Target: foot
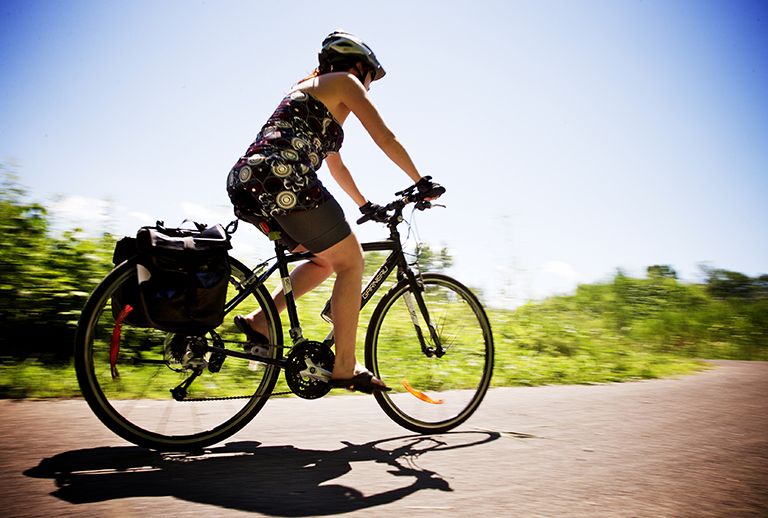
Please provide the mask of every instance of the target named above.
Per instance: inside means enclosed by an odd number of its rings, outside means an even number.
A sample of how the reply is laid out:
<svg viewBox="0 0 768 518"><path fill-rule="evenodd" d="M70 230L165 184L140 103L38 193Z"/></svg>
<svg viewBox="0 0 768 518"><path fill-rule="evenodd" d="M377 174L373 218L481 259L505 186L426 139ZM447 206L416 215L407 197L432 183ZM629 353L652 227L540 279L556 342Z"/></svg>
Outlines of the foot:
<svg viewBox="0 0 768 518"><path fill-rule="evenodd" d="M270 356L271 350L268 338L260 332L253 329L245 317L240 315L234 317L234 324L242 333L246 335L247 342L244 346L244 352L261 356ZM259 370L266 365L262 362L251 360L248 366L249 370Z"/></svg>
<svg viewBox="0 0 768 518"><path fill-rule="evenodd" d="M264 344L265 345L269 344L269 340L266 335L254 329L251 325L247 318L241 315L234 316L233 324L244 334L249 342L256 345Z"/></svg>
<svg viewBox="0 0 768 518"><path fill-rule="evenodd" d="M351 391L359 391L368 394L378 391L387 391L392 390L377 378L369 370L363 370L358 372L352 378L334 378L333 376L329 382L332 388L344 388Z"/></svg>

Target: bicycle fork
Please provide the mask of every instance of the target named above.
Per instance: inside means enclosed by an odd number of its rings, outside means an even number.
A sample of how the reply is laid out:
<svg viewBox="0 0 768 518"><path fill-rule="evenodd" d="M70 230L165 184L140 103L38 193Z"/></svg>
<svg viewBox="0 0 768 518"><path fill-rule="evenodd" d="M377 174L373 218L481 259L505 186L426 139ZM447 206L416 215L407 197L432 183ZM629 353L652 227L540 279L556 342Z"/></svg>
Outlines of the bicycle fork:
<svg viewBox="0 0 768 518"><path fill-rule="evenodd" d="M415 279L411 283L412 288L405 292L403 297L420 343L423 354L430 358L434 356L440 358L445 354L445 350L442 345L440 337L431 319L422 295L421 289ZM434 347L429 346L421 327L418 314L421 313L422 317L427 328Z"/></svg>

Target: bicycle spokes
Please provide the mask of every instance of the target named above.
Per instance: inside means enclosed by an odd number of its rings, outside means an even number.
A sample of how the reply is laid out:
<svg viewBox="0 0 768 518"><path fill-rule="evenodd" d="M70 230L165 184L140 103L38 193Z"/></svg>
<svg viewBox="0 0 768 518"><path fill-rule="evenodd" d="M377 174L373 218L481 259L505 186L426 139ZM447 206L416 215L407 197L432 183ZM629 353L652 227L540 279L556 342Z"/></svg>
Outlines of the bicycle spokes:
<svg viewBox="0 0 768 518"><path fill-rule="evenodd" d="M409 281L402 281L382 299L373 315L368 333L366 347L366 361L369 368L383 381L393 388L392 392L376 394L376 399L387 414L402 426L421 433L426 433L449 430L467 419L478 406L489 386L493 363L493 345L489 322L478 301L467 288L447 276L436 274L423 274L423 290L413 292Z"/></svg>
<svg viewBox="0 0 768 518"><path fill-rule="evenodd" d="M229 320L213 330L199 334L170 333L142 326L124 313L124 308L112 306L113 294L137 283L135 265L126 262L113 271L96 289L83 310L78 328L75 363L79 382L87 402L104 424L125 439L146 447L164 449L198 447L216 442L243 427L262 406L271 393L279 373L278 365L270 363L258 372L248 370L248 355L242 352L241 334ZM270 311L271 297L266 289L261 289L244 298L237 289L251 272L233 259L232 277L226 294L231 301L240 294L239 310L252 311L257 308ZM270 341L276 345L265 360L280 363L282 339L276 324L270 328Z"/></svg>

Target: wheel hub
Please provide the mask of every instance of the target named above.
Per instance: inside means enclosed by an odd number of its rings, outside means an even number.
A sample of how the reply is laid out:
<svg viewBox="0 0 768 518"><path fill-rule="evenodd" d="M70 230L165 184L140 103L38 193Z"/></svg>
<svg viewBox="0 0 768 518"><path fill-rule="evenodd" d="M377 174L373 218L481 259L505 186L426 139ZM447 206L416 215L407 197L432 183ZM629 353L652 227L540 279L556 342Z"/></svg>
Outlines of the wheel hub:
<svg viewBox="0 0 768 518"><path fill-rule="evenodd" d="M166 340L165 351L165 358L168 365L171 369L180 371L191 370L202 370L209 364L204 357L207 345L207 340L201 336L191 336L179 334L175 334Z"/></svg>

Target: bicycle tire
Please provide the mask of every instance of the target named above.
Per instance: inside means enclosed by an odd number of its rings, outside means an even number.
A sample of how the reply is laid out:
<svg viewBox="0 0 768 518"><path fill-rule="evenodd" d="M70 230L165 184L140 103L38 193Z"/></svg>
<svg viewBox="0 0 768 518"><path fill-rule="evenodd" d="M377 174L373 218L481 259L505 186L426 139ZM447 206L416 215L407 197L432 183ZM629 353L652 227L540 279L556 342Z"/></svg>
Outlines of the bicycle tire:
<svg viewBox="0 0 768 518"><path fill-rule="evenodd" d="M118 359L114 363L118 376L113 378L109 356L117 321L111 309L112 296L122 284L136 282L135 260L128 260L117 266L96 288L84 306L78 325L75 342L75 369L83 396L99 420L118 436L139 446L164 451L192 451L219 442L236 433L252 420L268 399L279 376L280 367L264 364L256 373L248 369L248 360L225 356L219 372L212 372L206 367L190 386L188 400L176 401L169 391L191 374L178 359L181 352L173 349L190 339L183 335L132 326L126 322L121 324ZM271 358L282 358L283 335L279 317L271 297L264 286L258 286L248 298L238 304L238 309L247 311L255 305L261 308L267 317L270 342L279 346L271 348ZM229 302L240 289L241 282L251 274L250 270L237 260L230 258L232 269L227 296ZM242 350L244 338L231 322L231 318L225 318L225 322L214 330L222 340L238 342L228 348ZM202 337L209 342L214 341L214 335L210 331ZM211 352L201 356L211 361Z"/></svg>
<svg viewBox="0 0 768 518"><path fill-rule="evenodd" d="M494 350L492 330L484 309L475 295L461 283L446 275L426 273L421 277L423 298L429 315L446 349L445 355L428 357L422 350L411 315L416 315L428 345L433 345L424 317L413 302L409 308L405 301L407 296L413 297L410 282L401 280L383 296L373 313L366 336L365 359L367 368L392 388L391 392L375 392L375 397L379 405L390 418L404 428L419 433L442 433L455 428L467 420L477 409L489 388L493 372Z"/></svg>

